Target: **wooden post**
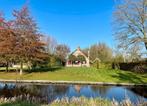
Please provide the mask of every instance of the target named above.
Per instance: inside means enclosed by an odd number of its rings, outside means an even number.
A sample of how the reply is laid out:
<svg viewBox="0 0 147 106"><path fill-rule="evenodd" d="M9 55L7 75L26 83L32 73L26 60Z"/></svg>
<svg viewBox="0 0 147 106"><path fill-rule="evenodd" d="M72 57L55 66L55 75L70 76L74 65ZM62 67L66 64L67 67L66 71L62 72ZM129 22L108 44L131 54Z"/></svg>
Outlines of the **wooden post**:
<svg viewBox="0 0 147 106"><path fill-rule="evenodd" d="M97 69L99 69L99 61L97 59Z"/></svg>
<svg viewBox="0 0 147 106"><path fill-rule="evenodd" d="M22 75L23 69L23 62L21 62L20 67L20 75Z"/></svg>

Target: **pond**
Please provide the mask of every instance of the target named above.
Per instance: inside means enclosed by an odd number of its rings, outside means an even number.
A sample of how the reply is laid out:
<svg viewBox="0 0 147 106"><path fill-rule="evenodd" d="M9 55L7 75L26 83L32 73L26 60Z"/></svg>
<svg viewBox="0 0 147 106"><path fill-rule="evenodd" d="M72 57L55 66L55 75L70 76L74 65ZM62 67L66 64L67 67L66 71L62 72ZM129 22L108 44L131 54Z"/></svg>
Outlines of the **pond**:
<svg viewBox="0 0 147 106"><path fill-rule="evenodd" d="M20 83L0 83L0 97L4 97L8 98L16 96L24 95L28 94L31 96L33 96L39 98L45 98L46 102L50 103L52 101L58 98L60 99L64 97L72 98L73 97L79 97L83 96L89 98L93 98L100 97L106 99L112 100L113 98L118 101L121 101L125 99L125 98L129 98L133 103L137 103L139 101L147 101L147 86L113 86L95 85L81 85L63 84L50 84L46 85L38 84Z"/></svg>

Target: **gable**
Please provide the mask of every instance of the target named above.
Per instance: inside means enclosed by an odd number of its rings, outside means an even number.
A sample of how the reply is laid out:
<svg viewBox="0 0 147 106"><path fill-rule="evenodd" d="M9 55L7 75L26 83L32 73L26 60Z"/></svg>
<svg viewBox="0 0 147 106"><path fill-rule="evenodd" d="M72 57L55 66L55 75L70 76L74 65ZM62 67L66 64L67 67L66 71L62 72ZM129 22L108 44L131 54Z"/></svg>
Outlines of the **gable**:
<svg viewBox="0 0 147 106"><path fill-rule="evenodd" d="M77 57L77 56L81 55L85 57L85 58L89 58L81 51L82 50L78 47L75 51L71 53L73 55Z"/></svg>

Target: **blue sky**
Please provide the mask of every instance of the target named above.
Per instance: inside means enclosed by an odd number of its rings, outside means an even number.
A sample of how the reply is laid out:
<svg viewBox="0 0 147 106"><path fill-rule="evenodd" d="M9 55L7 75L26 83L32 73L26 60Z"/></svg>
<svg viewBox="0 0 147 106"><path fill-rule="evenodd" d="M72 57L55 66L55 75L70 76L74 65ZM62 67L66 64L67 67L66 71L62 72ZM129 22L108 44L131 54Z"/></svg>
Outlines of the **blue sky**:
<svg viewBox="0 0 147 106"><path fill-rule="evenodd" d="M66 44L70 46L71 50L73 50L79 46L82 48L88 47L93 44L99 42L103 42L107 43L110 47L113 47L114 43L112 35L112 30L111 26L112 18L112 12L114 3L113 0L30 0L28 4L29 4L29 8L32 15L38 24L38 28L39 27L41 32L48 35L52 36L56 39L58 43L62 43ZM3 12L8 20L12 18L11 12L12 14L13 9L19 9L23 6L26 1L27 0L0 0L0 11L4 11Z"/></svg>

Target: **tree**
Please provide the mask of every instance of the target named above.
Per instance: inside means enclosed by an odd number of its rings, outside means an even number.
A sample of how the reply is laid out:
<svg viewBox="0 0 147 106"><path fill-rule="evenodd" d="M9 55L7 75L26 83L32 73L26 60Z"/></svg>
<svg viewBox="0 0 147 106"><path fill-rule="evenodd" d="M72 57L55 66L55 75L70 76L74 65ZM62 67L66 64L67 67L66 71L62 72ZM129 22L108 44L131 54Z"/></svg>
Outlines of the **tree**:
<svg viewBox="0 0 147 106"><path fill-rule="evenodd" d="M0 58L1 62L5 64L6 68L6 71L8 71L8 67L11 60L12 61L15 57L16 56L15 53L16 41L16 37L12 29L11 28L11 21L6 21L2 15L1 13L0 16Z"/></svg>
<svg viewBox="0 0 147 106"><path fill-rule="evenodd" d="M53 54L51 55L49 55L49 60L48 65L51 67L55 66L57 62L56 56Z"/></svg>
<svg viewBox="0 0 147 106"><path fill-rule="evenodd" d="M114 12L114 33L115 37L118 41L119 43L119 47L128 48L132 45L137 44L137 45L144 44L147 51L147 0L117 0L120 2L116 2L116 8Z"/></svg>
<svg viewBox="0 0 147 106"><path fill-rule="evenodd" d="M116 54L113 58L113 62L116 63L124 62L124 58L122 54Z"/></svg>
<svg viewBox="0 0 147 106"><path fill-rule="evenodd" d="M66 59L67 56L70 51L70 49L67 45L63 44L58 44L60 45L57 45L55 52L55 53L57 57L60 61L63 66L65 65Z"/></svg>
<svg viewBox="0 0 147 106"><path fill-rule="evenodd" d="M118 64L118 63L122 62L126 62L126 51L125 51L121 49L120 49L116 46L113 50L113 56L114 54L113 58L113 62Z"/></svg>
<svg viewBox="0 0 147 106"><path fill-rule="evenodd" d="M130 50L129 48L127 52L128 56L128 62L135 62L136 60L136 62L140 60L141 60L141 53L142 47L139 45L134 44L132 48L131 46Z"/></svg>
<svg viewBox="0 0 147 106"><path fill-rule="evenodd" d="M56 52L55 51L57 44L57 42L53 37L49 36L45 36L46 41L45 39L46 45L46 50L48 53L48 54L52 55Z"/></svg>
<svg viewBox="0 0 147 106"><path fill-rule="evenodd" d="M110 62L112 58L112 50L104 43L97 43L99 44L95 44L90 47L90 58L93 62L96 58L98 58L102 61L100 62Z"/></svg>
<svg viewBox="0 0 147 106"><path fill-rule="evenodd" d="M70 56L69 54L68 60L69 58L69 62L70 60L73 66L73 63L77 60L76 56L75 56L71 54Z"/></svg>
<svg viewBox="0 0 147 106"><path fill-rule="evenodd" d="M87 56L88 56L89 50L89 48L85 48L81 50L83 51L82 52Z"/></svg>
<svg viewBox="0 0 147 106"><path fill-rule="evenodd" d="M86 61L85 57L82 55L78 55L77 58L78 61L80 61L82 67L83 61Z"/></svg>
<svg viewBox="0 0 147 106"><path fill-rule="evenodd" d="M30 15L29 10L27 6L25 6L20 10L14 10L13 15L16 18L13 21L14 25L13 28L15 31L16 36L17 34L17 47L16 45L17 51L16 51L18 62L19 60L21 65L20 70L20 74L22 74L23 67L23 63L26 62L39 61L43 60L46 56L45 49L44 50L45 42L44 44L41 40L41 37L42 35L38 33L38 30L36 22L33 19Z"/></svg>

